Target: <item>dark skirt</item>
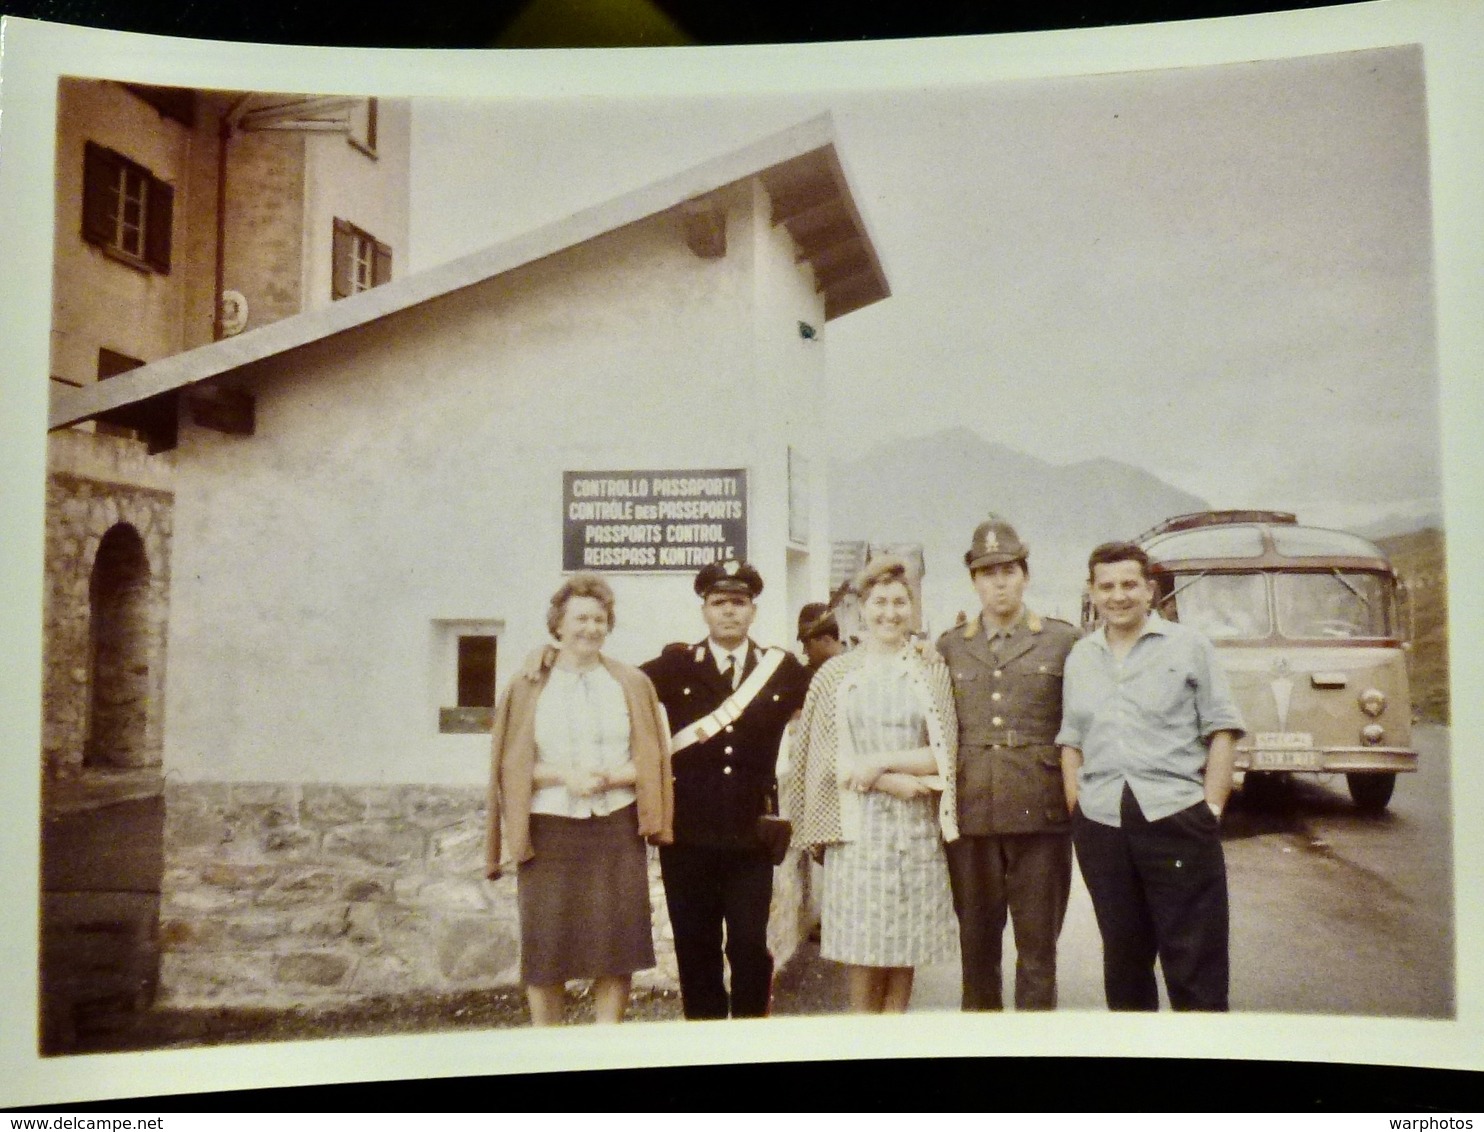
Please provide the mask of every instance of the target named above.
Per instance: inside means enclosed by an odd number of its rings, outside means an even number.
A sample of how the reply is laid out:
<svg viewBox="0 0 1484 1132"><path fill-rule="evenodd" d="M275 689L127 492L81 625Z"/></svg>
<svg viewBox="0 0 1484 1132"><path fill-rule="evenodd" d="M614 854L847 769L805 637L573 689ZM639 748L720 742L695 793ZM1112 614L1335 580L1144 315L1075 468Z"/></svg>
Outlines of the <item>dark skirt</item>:
<svg viewBox="0 0 1484 1132"><path fill-rule="evenodd" d="M550 986L572 979L623 976L655 966L646 848L638 834L636 805L630 805L608 816L578 819L532 813L529 821L533 857L519 866L517 880L522 952L522 978L527 985Z"/></svg>

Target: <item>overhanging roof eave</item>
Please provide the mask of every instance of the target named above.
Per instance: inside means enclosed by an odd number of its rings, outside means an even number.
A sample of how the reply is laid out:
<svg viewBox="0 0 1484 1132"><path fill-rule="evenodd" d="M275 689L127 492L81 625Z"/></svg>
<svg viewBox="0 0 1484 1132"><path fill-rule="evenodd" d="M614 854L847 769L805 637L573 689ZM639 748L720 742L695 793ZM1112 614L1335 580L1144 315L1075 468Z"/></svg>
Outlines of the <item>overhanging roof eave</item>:
<svg viewBox="0 0 1484 1132"><path fill-rule="evenodd" d="M775 216L775 223L784 227L793 239L800 258L814 268L818 287L825 300L825 318L827 322L889 297L891 292L875 241L850 189L850 181L836 147L831 143L778 169L761 175L765 185L785 202ZM848 276L830 280L830 266L844 244L851 244L850 258L860 263Z"/></svg>
<svg viewBox="0 0 1484 1132"><path fill-rule="evenodd" d="M825 114L689 169L501 243L313 310L160 360L97 383L57 394L49 416L49 429L65 427L166 392L184 389L481 283L705 195L808 155L817 154L828 164L838 194L866 241L867 252L880 283L880 299L889 294L876 252L852 199L835 149L832 120Z"/></svg>

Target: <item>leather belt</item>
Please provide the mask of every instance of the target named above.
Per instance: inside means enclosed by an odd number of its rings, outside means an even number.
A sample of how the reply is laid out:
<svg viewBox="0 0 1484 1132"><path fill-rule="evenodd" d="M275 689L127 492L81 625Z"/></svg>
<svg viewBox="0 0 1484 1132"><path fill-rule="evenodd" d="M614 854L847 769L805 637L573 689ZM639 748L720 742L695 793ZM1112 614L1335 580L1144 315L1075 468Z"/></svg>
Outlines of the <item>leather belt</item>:
<svg viewBox="0 0 1484 1132"><path fill-rule="evenodd" d="M1038 738L1025 732L1012 730L980 732L962 742L962 747L980 747L993 749L1004 748L1014 748L1038 746L1054 746L1053 738Z"/></svg>

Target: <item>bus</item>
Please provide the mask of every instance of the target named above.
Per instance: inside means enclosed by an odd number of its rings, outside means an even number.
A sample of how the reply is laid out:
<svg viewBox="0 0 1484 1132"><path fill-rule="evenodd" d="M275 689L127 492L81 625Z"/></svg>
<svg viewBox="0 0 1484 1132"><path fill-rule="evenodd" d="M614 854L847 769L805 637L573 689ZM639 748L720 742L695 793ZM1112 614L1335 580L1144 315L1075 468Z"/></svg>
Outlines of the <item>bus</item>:
<svg viewBox="0 0 1484 1132"><path fill-rule="evenodd" d="M1369 541L1348 533L1299 524L1292 512L1250 511L1203 511L1168 518L1135 539L1150 557L1158 613L1201 630L1216 646L1249 733L1238 744L1236 765L1250 794L1287 775L1343 773L1353 802L1361 811L1380 813L1390 803L1397 774L1416 771L1418 756L1410 735L1413 720L1407 666L1411 622L1405 589L1384 553Z"/></svg>

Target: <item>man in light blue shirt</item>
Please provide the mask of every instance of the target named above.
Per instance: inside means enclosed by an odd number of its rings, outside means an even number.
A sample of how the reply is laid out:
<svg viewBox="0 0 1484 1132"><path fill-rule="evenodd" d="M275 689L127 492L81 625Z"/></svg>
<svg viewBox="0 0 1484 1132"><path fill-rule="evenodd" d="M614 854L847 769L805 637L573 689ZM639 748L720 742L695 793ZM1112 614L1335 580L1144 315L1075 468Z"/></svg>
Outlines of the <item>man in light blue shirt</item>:
<svg viewBox="0 0 1484 1132"><path fill-rule="evenodd" d="M1057 737L1077 859L1092 900L1103 943L1105 994L1112 1010L1157 1010L1159 1001L1153 966L1158 958L1173 1009L1224 1011L1228 1006L1228 896L1219 820L1231 790L1235 743L1244 727L1212 644L1194 629L1161 619L1152 609L1155 594L1146 553L1131 543L1107 543L1094 550L1089 561L1089 594L1103 626L1075 645L1065 666L1062 727Z"/></svg>

